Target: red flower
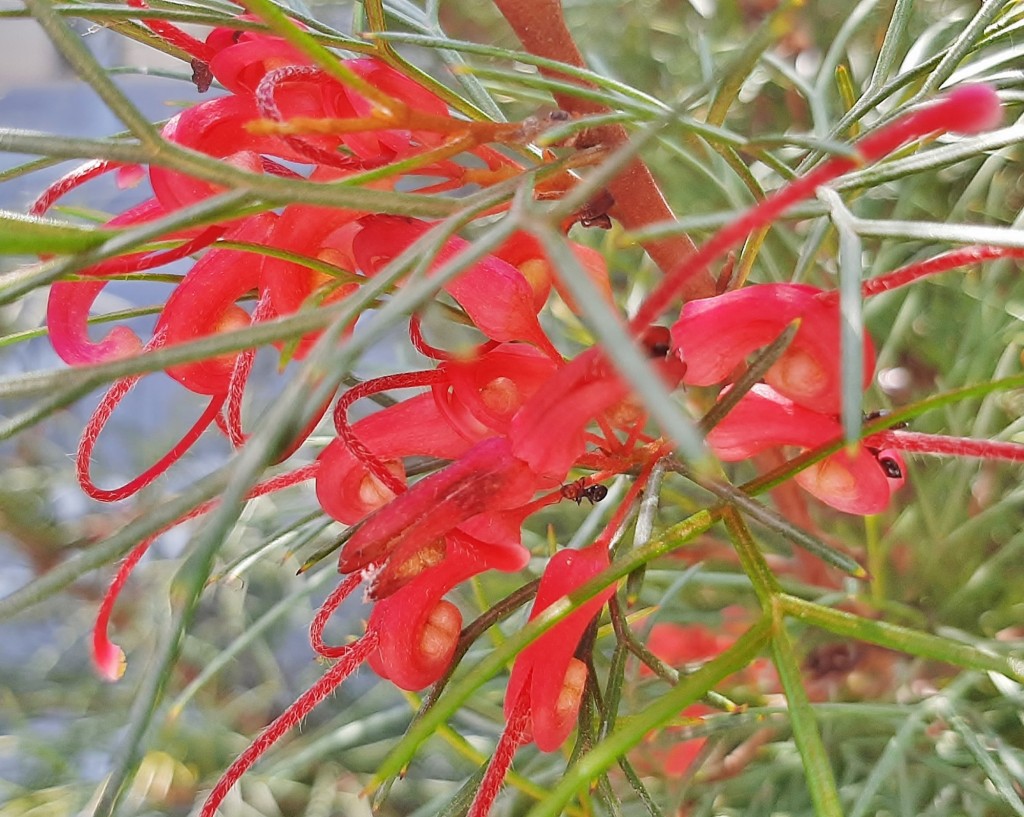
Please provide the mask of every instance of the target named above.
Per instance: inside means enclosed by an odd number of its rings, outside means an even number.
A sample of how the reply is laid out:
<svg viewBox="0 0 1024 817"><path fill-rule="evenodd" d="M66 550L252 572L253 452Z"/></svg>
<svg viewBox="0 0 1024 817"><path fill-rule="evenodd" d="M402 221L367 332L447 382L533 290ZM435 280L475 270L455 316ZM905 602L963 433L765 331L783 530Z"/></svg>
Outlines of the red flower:
<svg viewBox="0 0 1024 817"><path fill-rule="evenodd" d="M161 312L155 332L164 336L168 345L186 342L202 337L249 326L253 317L235 302L247 293L258 290L261 280L262 255L239 250L214 249L204 255L177 286ZM219 357L170 367L166 373L191 391L201 394L223 394L227 392L237 356L230 354ZM254 243L264 242L278 217L272 213L262 213L239 222L224 235L229 240Z"/></svg>
<svg viewBox="0 0 1024 817"><path fill-rule="evenodd" d="M445 286L446 291L463 307L476 327L487 337L497 341L526 341L536 346L558 361L562 359L539 324L533 288L520 270L494 256L488 256L471 265ZM370 216L363 220L363 228L353 240L353 252L360 268L370 276L430 231L433 225L417 220L392 216ZM468 242L458 237L449 238L434 258L432 269L440 266L468 248Z"/></svg>
<svg viewBox="0 0 1024 817"><path fill-rule="evenodd" d="M756 385L708 435L707 442L717 456L726 461L745 460L766 449L788 446L810 449L842 438L842 427L835 416L821 413L797 404L765 385ZM875 451L859 443L853 456L842 449L799 473L793 478L806 490L824 502L841 511L863 515L879 513L887 507L892 494L904 483L902 460L896 452Z"/></svg>
<svg viewBox="0 0 1024 817"><path fill-rule="evenodd" d="M671 329L674 351L688 366L682 381L688 385L707 386L724 382L751 353L771 343L795 320L800 319L798 331L781 357L766 373L764 380L777 391L799 404L823 413L839 414L841 407L840 322L838 300L813 287L797 284L762 284L747 287L717 296L688 302ZM865 333L863 387L869 386L874 366L874 350L870 339Z"/></svg>
<svg viewBox="0 0 1024 817"><path fill-rule="evenodd" d="M523 650L517 657L509 680L505 700L505 710L507 720L521 695L526 698L529 725L522 737L524 742L531 740L543 751L550 752L559 749L574 728L587 676L587 666L574 656L583 632L614 592L614 584L589 599ZM580 587L610 565L605 544L599 543L579 551L564 549L553 555L546 568L530 615L531 620L553 604Z"/></svg>
<svg viewBox="0 0 1024 817"><path fill-rule="evenodd" d="M443 542L437 563L423 570L417 565L418 572L412 580L375 604L366 629L380 632L379 646L369 659L370 666L382 677L407 690L420 690L435 682L448 668L460 634L462 617L455 605L441 598L451 589L472 577L490 568L517 570L525 564L528 554L522 550L523 558L509 565L489 559L487 551L474 546L458 536L450 536Z"/></svg>

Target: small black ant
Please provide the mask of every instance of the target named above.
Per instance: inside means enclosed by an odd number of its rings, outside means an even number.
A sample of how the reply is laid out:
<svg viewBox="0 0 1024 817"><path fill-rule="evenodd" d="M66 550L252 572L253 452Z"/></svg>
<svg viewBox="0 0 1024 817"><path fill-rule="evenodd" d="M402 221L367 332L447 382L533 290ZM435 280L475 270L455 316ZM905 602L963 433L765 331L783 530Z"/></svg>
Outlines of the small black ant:
<svg viewBox="0 0 1024 817"><path fill-rule="evenodd" d="M608 495L608 488L600 484L587 485L585 478L582 477L575 481L561 486L560 492L563 498L575 501L579 506L585 498L592 505L603 500Z"/></svg>
<svg viewBox="0 0 1024 817"><path fill-rule="evenodd" d="M651 359L657 359L666 358L669 354L671 350L671 339L670 330L666 327L657 325L653 325L646 330L641 339L641 341Z"/></svg>
<svg viewBox="0 0 1024 817"><path fill-rule="evenodd" d="M863 423L867 424L872 422L889 416L892 412L887 409L880 409L863 414ZM897 430L906 429L910 424L906 421L900 421L890 426L890 430Z"/></svg>
<svg viewBox="0 0 1024 817"><path fill-rule="evenodd" d="M879 449L868 447L866 448L876 459L886 476L891 479L902 479L904 475L901 467L895 458L887 456L880 456L881 453Z"/></svg>
<svg viewBox="0 0 1024 817"><path fill-rule="evenodd" d="M901 467L895 459L883 456L877 458L880 466L887 477L893 479L901 479L903 475Z"/></svg>

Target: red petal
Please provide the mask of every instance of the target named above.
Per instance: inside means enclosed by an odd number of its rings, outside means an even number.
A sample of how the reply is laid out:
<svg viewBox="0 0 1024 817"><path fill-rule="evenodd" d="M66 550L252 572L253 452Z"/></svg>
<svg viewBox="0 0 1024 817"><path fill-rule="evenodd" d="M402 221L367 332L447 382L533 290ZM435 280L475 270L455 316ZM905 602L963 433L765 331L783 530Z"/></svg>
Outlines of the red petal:
<svg viewBox="0 0 1024 817"><path fill-rule="evenodd" d="M424 394L403 401L366 417L354 424L353 430L358 439L377 457L386 462L393 462L407 456L418 455L454 459L465 453L472 444L458 434L438 412L432 396ZM368 494L366 479L373 479L368 470L347 447L342 439L337 438L319 455L320 468L316 482L317 497L324 511L343 523L354 524L387 502L387 491L376 502L373 493Z"/></svg>
<svg viewBox="0 0 1024 817"><path fill-rule="evenodd" d="M543 751L555 751L561 746L575 725L575 712L568 712L559 703L570 662L586 627L614 592L614 584L587 601L522 651L516 659L506 692L506 717L524 685L529 682L528 692L534 742ZM579 551L561 550L553 556L545 570L531 614L531 619L608 567L609 563L606 547L595 545Z"/></svg>
<svg viewBox="0 0 1024 817"><path fill-rule="evenodd" d="M707 442L718 457L725 461L741 461L767 449L787 445L811 448L842 437L842 427L835 417L817 412L794 403L768 386L758 383L706 437Z"/></svg>
<svg viewBox="0 0 1024 817"><path fill-rule="evenodd" d="M182 343L232 328L249 325L250 315L235 304L237 299L258 287L263 256L239 250L212 250L201 258L174 291L161 314L156 331L166 333L166 344ZM212 395L226 393L237 354L228 355L167 368L168 374L194 392ZM226 233L227 238L244 242L264 243L277 217L274 213L263 213L244 220Z"/></svg>
<svg viewBox="0 0 1024 817"><path fill-rule="evenodd" d="M344 546L339 559L339 571L348 573L374 562L380 562L410 539L428 542L447 534L464 521L487 510L503 510L520 506L529 500L538 489L538 479L525 464L511 455L507 441L496 437L479 442L460 459L438 472L423 479L371 516Z"/></svg>

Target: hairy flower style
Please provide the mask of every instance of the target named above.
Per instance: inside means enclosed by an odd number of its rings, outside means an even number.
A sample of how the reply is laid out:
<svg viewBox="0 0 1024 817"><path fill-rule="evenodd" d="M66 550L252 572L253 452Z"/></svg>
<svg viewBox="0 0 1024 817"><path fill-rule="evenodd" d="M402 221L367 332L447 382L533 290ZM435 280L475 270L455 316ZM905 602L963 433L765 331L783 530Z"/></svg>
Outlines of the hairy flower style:
<svg viewBox="0 0 1024 817"><path fill-rule="evenodd" d="M442 597L454 587L488 569L517 570L524 566L528 557L526 551L513 563L490 557L456 535L449 539L444 557L420 571L413 579L387 598L377 601L368 621L365 634L351 644L341 647L324 646L322 635L327 619L364 579L359 573L346 578L326 600L315 618L310 631L311 644L320 654L337 659L337 663L268 726L263 732L236 760L216 784L204 804L201 815L211 817L235 783L268 749L316 707L365 661L377 673L404 690L420 690L434 682L447 670L459 639L462 617L457 607Z"/></svg>
<svg viewBox="0 0 1024 817"><path fill-rule="evenodd" d="M842 156L833 157L805 175L794 180L767 197L736 220L720 230L672 270L644 302L631 322L632 328L641 330L654 322L671 303L692 277L706 270L708 266L756 230L769 225L790 207L814 195L817 189L864 163L881 159L907 142L937 132L977 133L996 126L1001 119L1002 111L995 90L983 84L957 87L937 100L903 117L865 137L855 144L857 158Z"/></svg>

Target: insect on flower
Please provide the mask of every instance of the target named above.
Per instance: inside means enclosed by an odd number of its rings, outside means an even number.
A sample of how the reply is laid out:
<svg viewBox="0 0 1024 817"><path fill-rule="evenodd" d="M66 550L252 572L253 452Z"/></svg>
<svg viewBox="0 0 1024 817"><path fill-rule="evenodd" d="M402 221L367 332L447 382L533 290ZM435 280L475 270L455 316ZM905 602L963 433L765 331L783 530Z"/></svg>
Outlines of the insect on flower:
<svg viewBox="0 0 1024 817"><path fill-rule="evenodd" d="M592 505L601 501L607 497L608 489L605 485L597 484L587 485L586 478L582 477L575 481L561 486L560 493L563 498L573 501L578 505L585 499Z"/></svg>

